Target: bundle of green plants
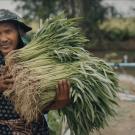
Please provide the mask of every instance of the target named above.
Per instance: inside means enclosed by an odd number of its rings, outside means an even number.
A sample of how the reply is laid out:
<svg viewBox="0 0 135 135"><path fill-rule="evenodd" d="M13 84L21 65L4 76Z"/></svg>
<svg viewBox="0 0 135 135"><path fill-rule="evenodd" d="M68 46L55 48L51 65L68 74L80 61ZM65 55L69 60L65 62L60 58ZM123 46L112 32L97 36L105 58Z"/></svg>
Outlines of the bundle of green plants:
<svg viewBox="0 0 135 135"><path fill-rule="evenodd" d="M109 65L102 60L92 56L85 50L81 47L88 41L77 26L77 19L66 19L63 15L59 15L49 19L44 23L42 28L36 33L32 40L28 45L21 49L13 51L6 56L6 65L8 68L10 73L12 73L14 80L14 84L12 89L6 91L5 95L9 97L14 104L16 110L20 115L24 119L28 122L38 119L40 115L51 102L55 100L56 94L56 86L59 80L65 79L69 80L71 86L70 93L70 104L64 108L60 110L67 118L68 124L72 133L76 135L87 135L95 129L103 128L107 123L109 117L115 115L115 110L114 108L117 104L116 99L116 95L118 88L117 81L117 77Z"/></svg>

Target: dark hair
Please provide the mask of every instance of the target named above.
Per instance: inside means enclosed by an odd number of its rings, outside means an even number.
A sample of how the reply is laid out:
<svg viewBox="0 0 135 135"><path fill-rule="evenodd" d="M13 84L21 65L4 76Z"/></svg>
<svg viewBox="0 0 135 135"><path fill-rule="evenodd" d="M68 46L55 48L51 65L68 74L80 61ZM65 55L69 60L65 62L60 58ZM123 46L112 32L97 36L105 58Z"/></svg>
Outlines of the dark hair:
<svg viewBox="0 0 135 135"><path fill-rule="evenodd" d="M24 47L25 45L22 40L20 34L19 34L17 47L16 49L20 49Z"/></svg>

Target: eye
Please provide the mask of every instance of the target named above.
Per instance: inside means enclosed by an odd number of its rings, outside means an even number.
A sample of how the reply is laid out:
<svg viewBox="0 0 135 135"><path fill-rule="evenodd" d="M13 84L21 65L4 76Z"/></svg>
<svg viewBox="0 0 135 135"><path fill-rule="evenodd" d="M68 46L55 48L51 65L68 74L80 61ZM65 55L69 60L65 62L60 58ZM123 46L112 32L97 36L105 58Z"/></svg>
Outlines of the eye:
<svg viewBox="0 0 135 135"><path fill-rule="evenodd" d="M5 33L9 34L13 32L12 31L11 29L7 29L6 31L5 29Z"/></svg>

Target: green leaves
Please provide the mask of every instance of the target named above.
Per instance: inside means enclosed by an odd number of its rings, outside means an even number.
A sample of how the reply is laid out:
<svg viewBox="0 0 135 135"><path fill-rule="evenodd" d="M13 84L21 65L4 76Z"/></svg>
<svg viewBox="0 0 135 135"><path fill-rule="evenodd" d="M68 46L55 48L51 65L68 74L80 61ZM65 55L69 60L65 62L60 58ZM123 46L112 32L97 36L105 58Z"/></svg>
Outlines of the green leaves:
<svg viewBox="0 0 135 135"><path fill-rule="evenodd" d="M72 133L76 135L87 135L94 130L104 127L107 123L108 117L115 115L115 110L114 106L117 105L116 98L117 97L116 93L118 89L117 78L115 74L112 70L103 60L96 58L92 56L85 50L80 47L87 42L87 39L82 35L80 30L75 27L76 19L67 19L62 16L58 16L47 21L37 33L33 39L30 44L22 49L18 50L7 57L7 61L12 68L11 70L16 79L14 90L16 95L14 95L20 102L21 103L15 102L19 112L27 121L31 121L37 119L37 117L46 106L55 99L56 90L56 86L59 80L66 79L70 81L71 85L71 104L60 111L67 117L68 123ZM18 70L16 65L21 65L21 70ZM29 112L25 111L23 106L25 106L25 109L30 111ZM28 99L26 100L20 100L21 99Z"/></svg>

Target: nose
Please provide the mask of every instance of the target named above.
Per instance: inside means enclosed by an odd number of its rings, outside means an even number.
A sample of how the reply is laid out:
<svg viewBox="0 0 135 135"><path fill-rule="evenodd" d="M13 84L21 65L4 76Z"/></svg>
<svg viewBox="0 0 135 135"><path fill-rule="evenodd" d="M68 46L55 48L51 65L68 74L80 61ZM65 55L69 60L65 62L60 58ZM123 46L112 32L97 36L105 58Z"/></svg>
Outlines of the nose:
<svg viewBox="0 0 135 135"><path fill-rule="evenodd" d="M8 42L8 38L4 35L1 35L0 38L0 43L7 43Z"/></svg>

